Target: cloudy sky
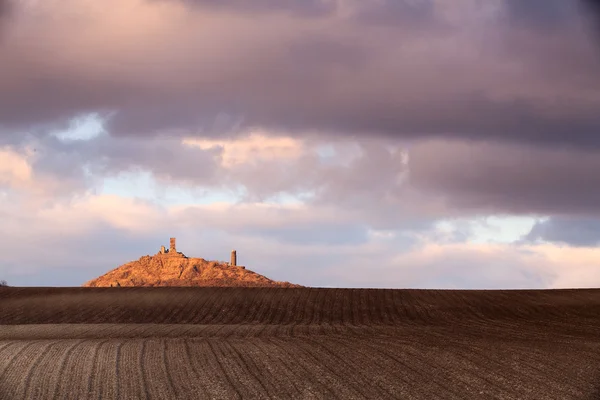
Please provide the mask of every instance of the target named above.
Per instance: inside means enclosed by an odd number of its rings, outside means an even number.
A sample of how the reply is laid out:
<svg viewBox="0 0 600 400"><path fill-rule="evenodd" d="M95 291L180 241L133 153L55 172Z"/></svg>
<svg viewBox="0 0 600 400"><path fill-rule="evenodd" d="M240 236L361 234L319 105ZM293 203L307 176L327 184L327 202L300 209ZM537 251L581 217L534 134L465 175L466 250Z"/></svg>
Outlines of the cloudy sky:
<svg viewBox="0 0 600 400"><path fill-rule="evenodd" d="M268 277L311 286L421 288L547 288L600 286L600 36L600 30L585 4L571 0L223 0L0 0L0 278L16 286L77 286L124 263L155 252L176 236L179 250L190 256L226 261L232 248L237 250L239 263Z"/></svg>

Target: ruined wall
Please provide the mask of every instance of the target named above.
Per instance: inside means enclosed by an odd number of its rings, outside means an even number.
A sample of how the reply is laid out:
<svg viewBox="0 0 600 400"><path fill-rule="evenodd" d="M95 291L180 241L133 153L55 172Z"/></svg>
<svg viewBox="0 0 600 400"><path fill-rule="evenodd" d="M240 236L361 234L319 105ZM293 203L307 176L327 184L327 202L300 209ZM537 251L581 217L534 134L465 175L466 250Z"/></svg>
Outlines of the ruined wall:
<svg viewBox="0 0 600 400"><path fill-rule="evenodd" d="M188 258L182 253L177 252L176 247L176 239L174 238L170 238L170 245L168 250L166 250L165 246L161 246L160 250L158 254L160 255L172 257L181 257Z"/></svg>

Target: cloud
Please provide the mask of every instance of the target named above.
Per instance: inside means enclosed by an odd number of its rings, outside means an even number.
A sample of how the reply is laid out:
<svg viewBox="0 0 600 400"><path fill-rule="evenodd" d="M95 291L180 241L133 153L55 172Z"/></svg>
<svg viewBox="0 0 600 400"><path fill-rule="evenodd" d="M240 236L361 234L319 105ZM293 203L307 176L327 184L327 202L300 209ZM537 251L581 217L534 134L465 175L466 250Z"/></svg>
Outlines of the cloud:
<svg viewBox="0 0 600 400"><path fill-rule="evenodd" d="M3 210L9 211L0 229L4 239L2 245L3 260L1 274L13 284L58 285L78 285L121 264L145 254L153 254L171 236L178 237L178 247L188 255L216 259L225 259L231 247L237 249L242 263L252 269L276 279L288 279L305 285L349 287L508 288L590 287L600 283L598 249L562 247L548 244L526 245L448 242L435 243L431 234L415 236L401 229L386 232L369 229L367 235L354 236L352 216L339 212L297 206L251 205L215 205L199 207L159 207L150 203L113 196L87 196L71 203L45 208L28 209L26 204L3 204ZM321 240L305 240L314 236Z"/></svg>
<svg viewBox="0 0 600 400"><path fill-rule="evenodd" d="M573 271L579 270L592 281L595 252L585 247L597 243L596 226L600 201L599 180L600 51L588 28L587 18L575 2L457 1L295 1L123 0L117 7L88 0L53 0L10 3L0 1L1 54L0 87L0 232L11 238L3 259L13 275L19 270L42 271L41 265L104 268L149 251L144 243L154 243L174 234L208 257L225 257L234 245L261 271L307 284L334 285L341 283L384 285L379 276L393 276L394 285L475 287L580 284ZM572 244L564 252L579 260L571 270L557 254L563 243ZM114 248L97 263L88 262L83 255L100 253L102 246ZM497 228L486 222L489 215L504 219ZM517 233L522 234L534 226L521 242L508 244ZM43 256L27 249L44 247ZM143 176L146 183L125 184Z"/></svg>
<svg viewBox="0 0 600 400"><path fill-rule="evenodd" d="M237 248L242 259L252 264L257 271L265 273L273 269L271 276L277 280L282 273L281 266L287 263L285 257L291 254L306 254L306 248L311 249L310 254L324 254L331 251L347 253L352 247L366 243L366 231L351 228L357 223L348 220L334 210L313 210L298 206L213 204L205 206L183 206L161 207L150 202L113 196L87 194L66 204L54 204L43 207L31 202L16 203L0 199L3 222L0 232L5 239L2 244L2 273L4 277L30 284L44 275L46 269L55 269L62 278L63 285L80 285L72 278L82 276L81 269L89 271L86 280L142 255L155 253L162 242L172 236L178 237L181 249L188 255L216 259L224 259L232 247ZM266 260L261 259L265 245L276 259L271 261L266 270L262 269ZM73 276L69 273L72 268L80 270ZM54 284L61 285L55 276ZM301 266L295 261L293 265ZM27 250L34 248L40 251Z"/></svg>
<svg viewBox="0 0 600 400"><path fill-rule="evenodd" d="M247 136L238 138L235 140L224 140L196 139L192 138L183 140L183 144L194 147L206 150L213 149L222 149L221 161L223 167L230 168L239 165L245 166L267 161L276 161L281 162L287 159L297 159L304 151L302 142L290 137L277 137L269 136L255 132L250 132Z"/></svg>
<svg viewBox="0 0 600 400"><path fill-rule="evenodd" d="M357 257L342 267L334 268L328 271L331 281L343 282L352 287L425 288L468 289L525 289L584 288L597 287L600 283L600 276L597 271L600 266L600 250L596 248L576 248L546 244L533 246L502 244L472 244L460 243L440 244L425 241L407 251L391 257L373 257L369 256Z"/></svg>
<svg viewBox="0 0 600 400"><path fill-rule="evenodd" d="M62 182L61 191L64 196L91 191L101 191L105 178L116 179L124 175L147 174L158 191L186 190L198 197L216 191L227 191L239 201L250 203L289 200L304 202L317 208L334 206L350 211L379 229L392 228L400 222L409 229L427 226L433 217L449 216L452 212L438 199L420 194L404 182L407 169L403 147L390 146L381 141L359 140L351 141L333 137L306 138L302 139L251 132L236 139L218 140L163 137L140 139L133 137L113 137L103 132L88 138L83 131L70 136L86 138L77 140L67 139L62 134L32 139L21 148L36 148L35 157L31 158L28 164L37 180L43 177L54 182ZM49 190L47 196L57 196L57 190ZM41 191L48 187L36 182Z"/></svg>
<svg viewBox="0 0 600 400"><path fill-rule="evenodd" d="M400 224L410 229L428 229L438 219L492 215L524 215L545 216L556 215L589 216L598 215L600 200L599 183L595 171L600 170L600 160L595 151L570 148L536 147L512 144L437 140L395 143L381 139L344 139L332 136L298 138L250 131L236 139L204 139L171 137L167 136L143 139L132 137L113 137L105 133L83 140L61 140L55 135L32 140L18 147L22 165L20 175L6 174L16 186L15 176L24 176L25 167L36 180L28 185L47 196L78 194L101 189L104 179L148 172L153 185L159 190L185 190L197 196L216 191L226 191L238 201L251 203L289 200L317 207L335 206L350 211L378 229L392 229ZM13 170L18 164L12 161L5 164Z"/></svg>
<svg viewBox="0 0 600 400"><path fill-rule="evenodd" d="M368 225L352 219L348 211L331 207L308 207L304 205L291 205L282 206L274 204L262 203L255 204L247 203L245 204L224 204L220 206L183 206L170 218L192 224L197 223L208 229L222 230L241 235L255 235L261 237L268 238L274 242L327 246L344 245L355 245L367 242Z"/></svg>
<svg viewBox="0 0 600 400"><path fill-rule="evenodd" d="M359 22L378 25L386 25L409 24L414 28L421 24L431 24L435 16L435 6L434 1L430 0L415 1L411 0L378 0L370 2L356 2L355 16Z"/></svg>
<svg viewBox="0 0 600 400"><path fill-rule="evenodd" d="M478 244L478 245L460 243L446 244L434 244L426 241L408 252L398 254L383 264L373 266L370 271L374 276L386 276L390 281L397 282L394 286L398 287L437 288L455 289L462 288L470 289L481 288L490 289L551 287L555 278L555 271L544 267L545 256L536 251L532 253L521 252L519 248L515 248L509 245ZM352 278L360 282L376 281L365 273ZM376 286L381 287L386 285L380 281Z"/></svg>
<svg viewBox="0 0 600 400"><path fill-rule="evenodd" d="M230 194L235 201L251 203L286 201L299 202L311 207L336 207L352 213L377 229L393 229L399 225L418 230L429 229L439 219L500 215L549 216L553 215L590 216L598 215L600 200L599 183L595 171L600 170L600 160L595 151L572 148L537 147L513 144L438 140L394 143L383 139L344 139L334 135L302 138L251 131L235 139L212 139L182 138L166 136L142 139L134 137L113 137L106 133L79 140L61 140L58 135L35 138L19 147L4 147L12 149L11 157L18 157L21 164L7 158L5 180L15 187L30 175L28 188L37 190L38 196L63 196L101 190L105 178L116 179L124 175L148 174L157 196L163 190L184 190L197 197L217 191ZM19 164L19 175L13 171Z"/></svg>
<svg viewBox="0 0 600 400"><path fill-rule="evenodd" d="M79 154L71 158L63 158L61 153L52 151L45 153L30 145L19 147L5 146L0 148L0 172L2 176L0 180L0 191L4 189L4 194L13 198L25 197L40 202L51 200L53 201L68 200L73 196L85 192L91 184L92 178L85 174Z"/></svg>
<svg viewBox="0 0 600 400"><path fill-rule="evenodd" d="M600 3L596 0L582 0L583 6L583 12L585 13L590 25L590 33L593 37L600 49Z"/></svg>
<svg viewBox="0 0 600 400"><path fill-rule="evenodd" d="M597 215L600 211L600 177L597 173L600 169L600 158L595 151L575 150L571 148L550 148L488 143L431 141L417 143L410 149L409 173L411 185L416 189L432 196L442 196L451 207L482 214Z"/></svg>
<svg viewBox="0 0 600 400"><path fill-rule="evenodd" d="M589 247L600 246L600 221L596 218L573 218L556 216L536 223L528 234L523 237L524 242L536 242L540 241L577 246Z"/></svg>
<svg viewBox="0 0 600 400"><path fill-rule="evenodd" d="M2 45L3 37L5 26L8 22L12 12L12 5L11 0L0 0L0 45Z"/></svg>
<svg viewBox="0 0 600 400"><path fill-rule="evenodd" d="M7 146L0 149L0 185L5 185L9 187L19 187L30 182L32 173L31 167L27 159L26 155L22 154Z"/></svg>
<svg viewBox="0 0 600 400"><path fill-rule="evenodd" d="M5 18L7 18L11 5L10 0L0 0L0 19Z"/></svg>
<svg viewBox="0 0 600 400"><path fill-rule="evenodd" d="M20 157L21 164L25 163L31 174L35 176L29 187L40 195L47 196L68 196L96 189L101 186L104 178L118 176L123 173L138 172L150 172L159 182L193 187L203 185L214 187L220 186L219 173L221 152L219 148L204 149L183 145L180 139L165 137L142 141L129 137L115 139L106 133L101 133L90 138L76 140L62 139L60 134L38 138L29 136L20 146L4 147L13 149L11 158ZM13 170L18 167L7 157L6 164ZM20 171L21 176L26 172Z"/></svg>
<svg viewBox="0 0 600 400"><path fill-rule="evenodd" d="M423 204L407 202L405 210L387 208L377 215L377 208L386 202L374 195L372 208L365 203L297 203L284 205L273 203L215 203L200 205L161 206L152 201L119 196L88 193L65 202L48 202L41 204L30 197L24 197L18 202L0 196L2 247L2 276L13 284L54 285L77 285L125 262L156 251L170 236L178 237L180 249L187 254L213 259L225 259L232 247L237 250L244 265L275 279L284 279L307 285L350 287L508 288L584 287L598 284L598 249L565 247L544 243L473 243L474 225L467 219L455 226L457 230L443 237L436 222L440 217L418 210ZM393 152L384 153L375 146L361 154L373 155L369 160L394 159ZM348 167L350 175L357 165L366 166L360 156ZM390 229L376 228L382 222L374 216L387 217ZM421 224L411 223L411 219L421 219ZM51 276L46 272L51 269L56 272Z"/></svg>
<svg viewBox="0 0 600 400"><path fill-rule="evenodd" d="M532 28L546 31L550 29L560 29L562 24L571 22L578 17L580 10L576 1L552 0L533 0L526 2L515 0L505 0L505 5L510 22L519 27L530 29Z"/></svg>
<svg viewBox="0 0 600 400"><path fill-rule="evenodd" d="M327 132L339 135L384 136L397 138L450 137L543 143L566 143L582 146L598 146L600 100L598 96L600 60L588 37L577 28L578 20L544 36L528 25L515 31L503 16L501 9L461 1L453 12L438 2L378 2L367 5L343 1L340 9L317 18L304 18L295 13L248 12L269 2L246 7L240 2L228 2L223 13L208 1L193 13L180 2L129 0L123 8L107 7L102 9L88 1L77 15L61 12L70 2L48 1L20 14L3 49L7 61L0 76L0 117L7 131L30 129L40 124L58 123L81 113L115 111L106 128L114 136L168 135L215 137L234 136L251 128L296 135ZM424 17L420 24L380 24L372 14L399 20L415 13ZM311 8L313 3L283 2L282 8ZM401 46L388 46L390 35L401 39ZM132 25L126 11L136 9L136 22ZM558 9L553 18L575 18ZM85 34L72 35L73 29L86 25Z"/></svg>
<svg viewBox="0 0 600 400"><path fill-rule="evenodd" d="M166 1L176 1L188 6L198 7L202 9L212 9L245 13L251 13L284 12L289 13L295 16L308 17L316 17L330 14L336 10L337 2L334 0L285 0L281 1L271 0L259 0L251 2L247 2L242 0L228 0L224 1L208 0L147 0L151 2Z"/></svg>

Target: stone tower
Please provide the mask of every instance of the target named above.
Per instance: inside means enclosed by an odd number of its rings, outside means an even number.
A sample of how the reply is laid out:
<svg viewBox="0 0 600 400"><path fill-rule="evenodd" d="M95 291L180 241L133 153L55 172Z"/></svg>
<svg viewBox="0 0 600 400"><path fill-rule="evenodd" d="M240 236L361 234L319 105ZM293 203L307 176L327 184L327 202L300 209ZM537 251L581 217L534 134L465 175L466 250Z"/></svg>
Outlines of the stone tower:
<svg viewBox="0 0 600 400"><path fill-rule="evenodd" d="M231 251L231 256L230 265L232 266L236 266L237 264L237 260L236 251L234 250Z"/></svg>
<svg viewBox="0 0 600 400"><path fill-rule="evenodd" d="M174 238L170 238L170 244L169 253L176 253L176 239Z"/></svg>

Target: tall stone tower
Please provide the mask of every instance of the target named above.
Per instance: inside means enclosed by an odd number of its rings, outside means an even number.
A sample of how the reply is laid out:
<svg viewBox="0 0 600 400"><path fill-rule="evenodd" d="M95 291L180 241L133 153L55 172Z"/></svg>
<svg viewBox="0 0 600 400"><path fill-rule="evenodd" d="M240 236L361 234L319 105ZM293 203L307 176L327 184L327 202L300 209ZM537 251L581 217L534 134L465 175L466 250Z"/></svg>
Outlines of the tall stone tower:
<svg viewBox="0 0 600 400"><path fill-rule="evenodd" d="M176 239L174 238L170 238L170 244L169 253L176 253Z"/></svg>
<svg viewBox="0 0 600 400"><path fill-rule="evenodd" d="M236 266L237 264L237 260L236 251L234 250L231 251L231 256L230 265L232 266Z"/></svg>

